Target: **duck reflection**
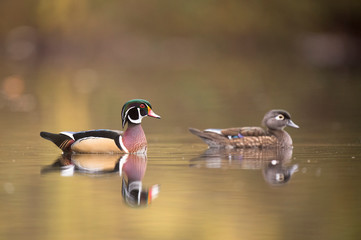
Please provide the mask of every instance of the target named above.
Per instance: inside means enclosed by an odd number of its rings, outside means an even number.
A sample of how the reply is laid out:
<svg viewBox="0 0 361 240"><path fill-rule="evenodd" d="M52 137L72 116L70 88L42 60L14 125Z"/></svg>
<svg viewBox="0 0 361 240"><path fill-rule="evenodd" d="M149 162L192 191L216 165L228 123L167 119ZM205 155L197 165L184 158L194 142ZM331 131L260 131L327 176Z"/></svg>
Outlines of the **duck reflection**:
<svg viewBox="0 0 361 240"><path fill-rule="evenodd" d="M119 173L123 172L125 176L122 179L122 195L124 200L126 204L132 207L136 207L145 206L152 202L159 194L159 184L154 185L149 188L143 188L142 180L145 174L147 164L147 160L146 155L141 154L139 155L131 154L127 155L127 159L120 164L122 171Z"/></svg>
<svg viewBox="0 0 361 240"><path fill-rule="evenodd" d="M292 149L285 149L281 148L271 149L229 149L209 148L202 154L199 157L191 159L190 167L207 168L214 168L231 169L238 168L252 170L261 170L265 181L272 186L278 186L287 183L298 169L298 164L291 164L292 153Z"/></svg>
<svg viewBox="0 0 361 240"><path fill-rule="evenodd" d="M46 174L52 172L60 172L60 176L72 176L75 174L85 174L91 176L100 176L106 174L119 172L119 165L120 161L124 156L120 155L102 154L74 154L69 153L60 155L52 165L43 167L41 171L42 174Z"/></svg>
<svg viewBox="0 0 361 240"><path fill-rule="evenodd" d="M118 173L122 179L122 196L125 202L128 206L135 207L146 206L152 202L159 194L159 184L154 185L149 188L143 188L143 184L142 181L146 172L147 160L147 154L127 154L123 155L111 154L72 154L68 153L60 156L58 158L53 164L42 168L41 173L45 174L53 172L60 172L60 176L69 177L78 174L84 174L88 176L103 176L106 174L111 174Z"/></svg>

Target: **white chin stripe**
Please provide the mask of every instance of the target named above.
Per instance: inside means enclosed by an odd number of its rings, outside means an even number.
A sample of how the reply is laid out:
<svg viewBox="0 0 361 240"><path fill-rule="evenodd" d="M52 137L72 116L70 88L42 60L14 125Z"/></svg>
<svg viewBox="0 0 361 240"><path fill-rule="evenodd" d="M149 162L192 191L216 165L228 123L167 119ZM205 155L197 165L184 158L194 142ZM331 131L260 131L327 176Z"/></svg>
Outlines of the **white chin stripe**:
<svg viewBox="0 0 361 240"><path fill-rule="evenodd" d="M122 149L122 151L123 149L125 153L129 153L128 149L126 148L122 140L122 138L123 137L119 136L119 143Z"/></svg>
<svg viewBox="0 0 361 240"><path fill-rule="evenodd" d="M138 119L135 120L131 119L131 118L128 114L128 117L129 121L135 124L140 124L142 120L142 118L145 116L141 116L140 111L139 107L138 109L137 107L138 113Z"/></svg>

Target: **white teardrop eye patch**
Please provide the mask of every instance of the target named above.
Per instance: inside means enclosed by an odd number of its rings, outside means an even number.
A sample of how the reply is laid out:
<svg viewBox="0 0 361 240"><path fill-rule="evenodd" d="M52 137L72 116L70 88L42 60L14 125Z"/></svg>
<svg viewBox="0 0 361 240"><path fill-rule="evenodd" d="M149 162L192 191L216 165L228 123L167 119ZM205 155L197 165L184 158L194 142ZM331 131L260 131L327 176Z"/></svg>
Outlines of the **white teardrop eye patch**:
<svg viewBox="0 0 361 240"><path fill-rule="evenodd" d="M283 120L284 118L285 117L281 114L278 115L274 118L277 120Z"/></svg>

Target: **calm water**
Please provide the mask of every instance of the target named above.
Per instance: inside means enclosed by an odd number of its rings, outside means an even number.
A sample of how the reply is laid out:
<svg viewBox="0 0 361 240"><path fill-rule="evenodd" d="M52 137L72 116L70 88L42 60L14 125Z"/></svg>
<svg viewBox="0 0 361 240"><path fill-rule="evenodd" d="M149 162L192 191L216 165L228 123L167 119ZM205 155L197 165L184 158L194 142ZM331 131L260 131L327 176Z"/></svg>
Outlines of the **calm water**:
<svg viewBox="0 0 361 240"><path fill-rule="evenodd" d="M96 239L149 240L234 240L243 239L250 240L361 239L361 124L360 17L355 1L320 1L310 4L300 1L277 2L263 1L181 1L96 1L2 1L0 8L0 240L86 240ZM102 128L121 129L120 112L124 102L136 98L150 100L155 112L162 116L162 120L144 119L143 125L149 144L147 156L90 155L63 156L53 144L40 138L39 132L77 131ZM293 120L301 128L288 130L294 141L293 152L249 151L213 151L187 131L187 127L214 128L258 126L267 111L280 108L289 111Z"/></svg>
<svg viewBox="0 0 361 240"><path fill-rule="evenodd" d="M85 155L61 156L59 150L49 142L42 141L35 130L22 133L9 134L12 130L3 128L9 139L1 143L0 180L0 204L1 217L0 233L1 239L221 239L357 239L361 236L360 208L361 194L361 147L357 140L352 143L326 143L309 142L314 136L297 137L297 132L293 132L295 144L293 151L279 152L250 150L246 151L209 151L204 144L190 134L184 132L175 136L163 134L148 134L149 148L147 156Z"/></svg>
<svg viewBox="0 0 361 240"><path fill-rule="evenodd" d="M52 83L47 82L48 75L40 75L28 89L21 88L22 79L10 78L8 89L3 86L0 104L0 239L220 239L358 239L361 235L361 189L361 144L359 103L358 96L361 85L354 81L347 85L336 82L318 89L302 85L308 91L298 91L299 87L288 86L289 94L284 95L284 89L262 93L247 97L254 89L267 88L268 83L251 85L245 82L230 81L223 90L217 84L211 88L206 81L181 81L158 84L153 81L153 86L142 97L151 101L154 111L162 116L162 120L144 119L143 124L149 144L147 156L89 155L61 156L60 152L53 144L40 138L39 131L81 130L99 128L117 129L120 125L119 113L124 100L137 97L144 82L136 82L137 76L131 78L135 86L125 91L122 82L106 82L90 93L82 94L72 87L71 77L65 75ZM294 141L293 152L255 151L213 151L187 131L188 127L207 128L258 125L265 111L277 107L284 108L291 112L293 120L302 128L288 130ZM123 91L126 96L118 96L118 91Z"/></svg>

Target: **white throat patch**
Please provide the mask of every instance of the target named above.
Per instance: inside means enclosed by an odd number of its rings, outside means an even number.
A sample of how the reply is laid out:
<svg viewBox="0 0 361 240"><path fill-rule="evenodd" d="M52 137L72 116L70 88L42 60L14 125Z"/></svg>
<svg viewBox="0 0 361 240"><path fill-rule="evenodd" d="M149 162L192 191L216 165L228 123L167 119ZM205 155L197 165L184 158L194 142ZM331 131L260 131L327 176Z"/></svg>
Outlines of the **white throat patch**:
<svg viewBox="0 0 361 240"><path fill-rule="evenodd" d="M138 119L134 119L136 120L132 119L128 114L128 117L129 121L135 124L140 124L142 120L142 118L145 116L141 116L140 111L139 107L138 109L137 107L138 113Z"/></svg>

